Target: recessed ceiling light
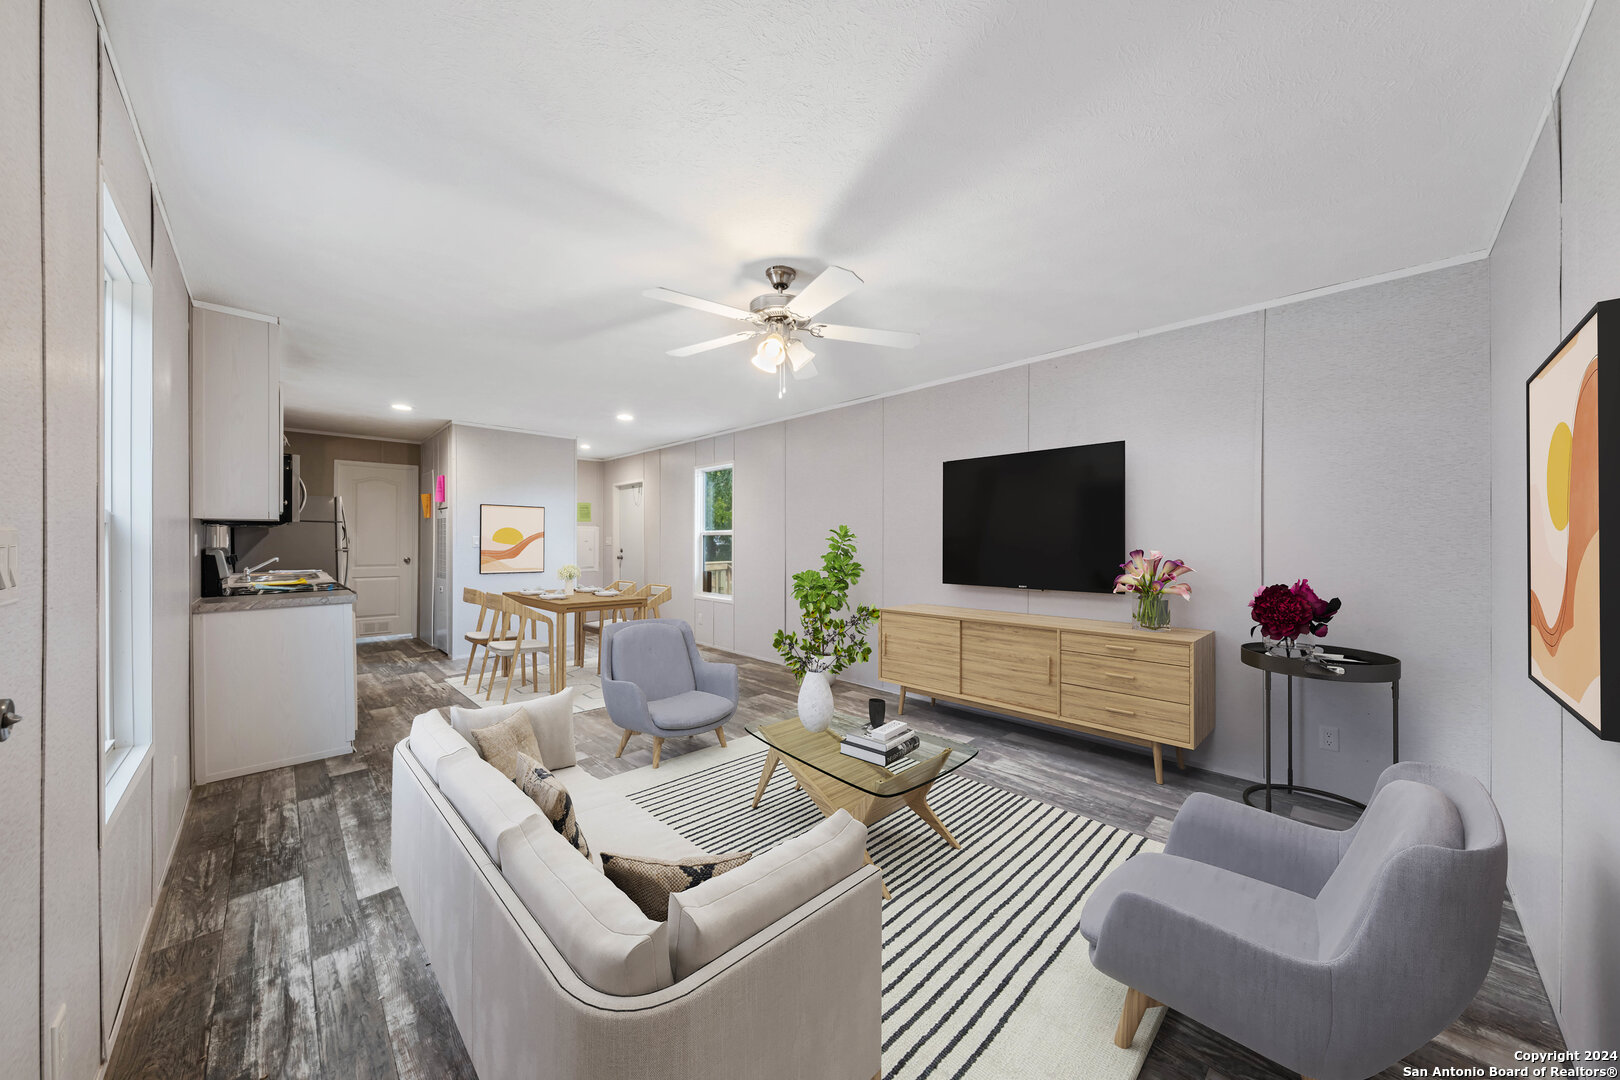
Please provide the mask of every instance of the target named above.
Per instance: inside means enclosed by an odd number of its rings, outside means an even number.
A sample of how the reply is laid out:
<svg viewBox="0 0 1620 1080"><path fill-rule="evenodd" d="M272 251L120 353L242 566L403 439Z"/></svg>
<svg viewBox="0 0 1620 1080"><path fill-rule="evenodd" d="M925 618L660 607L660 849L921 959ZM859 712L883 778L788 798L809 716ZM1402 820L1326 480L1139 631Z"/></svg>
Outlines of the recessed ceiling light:
<svg viewBox="0 0 1620 1080"><path fill-rule="evenodd" d="M413 406L409 404L397 402L391 405L392 409L403 412L408 412L413 411Z"/></svg>
<svg viewBox="0 0 1620 1080"><path fill-rule="evenodd" d="M579 443L579 449L583 450L587 450L591 449L590 444L586 443Z"/></svg>
<svg viewBox="0 0 1620 1080"><path fill-rule="evenodd" d="M622 422L629 422L634 420L633 414L626 412L622 412L617 415L616 419Z"/></svg>

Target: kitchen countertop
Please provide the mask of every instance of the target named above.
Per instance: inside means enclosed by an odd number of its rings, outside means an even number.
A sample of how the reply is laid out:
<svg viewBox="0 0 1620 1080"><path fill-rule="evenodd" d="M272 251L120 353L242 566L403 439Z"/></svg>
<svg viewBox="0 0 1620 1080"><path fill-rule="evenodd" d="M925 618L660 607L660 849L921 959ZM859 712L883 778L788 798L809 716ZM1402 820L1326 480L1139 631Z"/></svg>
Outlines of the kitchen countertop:
<svg viewBox="0 0 1620 1080"><path fill-rule="evenodd" d="M353 605L356 601L356 593L344 586L332 590L197 598L191 602L192 614L203 614L234 611L249 611L338 604Z"/></svg>

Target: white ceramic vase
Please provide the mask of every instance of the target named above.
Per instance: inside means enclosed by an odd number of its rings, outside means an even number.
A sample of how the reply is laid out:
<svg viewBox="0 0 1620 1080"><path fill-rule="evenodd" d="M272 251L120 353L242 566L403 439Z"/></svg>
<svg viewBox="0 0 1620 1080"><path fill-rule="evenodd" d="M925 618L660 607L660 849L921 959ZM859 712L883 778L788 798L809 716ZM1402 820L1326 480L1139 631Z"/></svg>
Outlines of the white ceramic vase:
<svg viewBox="0 0 1620 1080"><path fill-rule="evenodd" d="M562 589L565 596L572 596L575 592L575 581L571 580L563 582Z"/></svg>
<svg viewBox="0 0 1620 1080"><path fill-rule="evenodd" d="M820 671L806 671L798 695L798 710L800 723L809 731L818 732L828 728L833 718L834 702L831 688L832 676L830 672Z"/></svg>

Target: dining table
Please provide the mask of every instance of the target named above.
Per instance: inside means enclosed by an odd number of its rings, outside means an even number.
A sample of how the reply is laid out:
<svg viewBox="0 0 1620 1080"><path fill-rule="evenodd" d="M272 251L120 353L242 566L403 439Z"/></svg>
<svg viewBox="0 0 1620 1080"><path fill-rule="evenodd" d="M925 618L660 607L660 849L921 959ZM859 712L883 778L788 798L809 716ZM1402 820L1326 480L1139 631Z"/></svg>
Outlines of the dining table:
<svg viewBox="0 0 1620 1080"><path fill-rule="evenodd" d="M602 595L581 589L569 594L540 590L519 590L503 593L507 598L555 616L555 640L550 651L550 671L551 693L559 693L567 684L568 631L567 624L572 615L575 627L573 637L574 661L571 666L582 668L584 664L585 616L590 612L628 611L633 619L645 618L648 607L648 597L625 592Z"/></svg>

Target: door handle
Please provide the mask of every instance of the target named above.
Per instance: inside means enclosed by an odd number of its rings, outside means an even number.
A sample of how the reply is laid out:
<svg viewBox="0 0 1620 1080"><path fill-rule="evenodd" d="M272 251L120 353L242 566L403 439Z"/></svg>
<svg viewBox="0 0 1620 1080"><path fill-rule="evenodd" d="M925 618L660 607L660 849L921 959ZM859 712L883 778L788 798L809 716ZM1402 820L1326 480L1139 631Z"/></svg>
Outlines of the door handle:
<svg viewBox="0 0 1620 1080"><path fill-rule="evenodd" d="M13 699L0 699L0 742L9 739L12 727L21 722L23 718L16 712Z"/></svg>
<svg viewBox="0 0 1620 1080"><path fill-rule="evenodd" d="M403 558L403 564L407 565L411 564L411 557L407 556Z"/></svg>

